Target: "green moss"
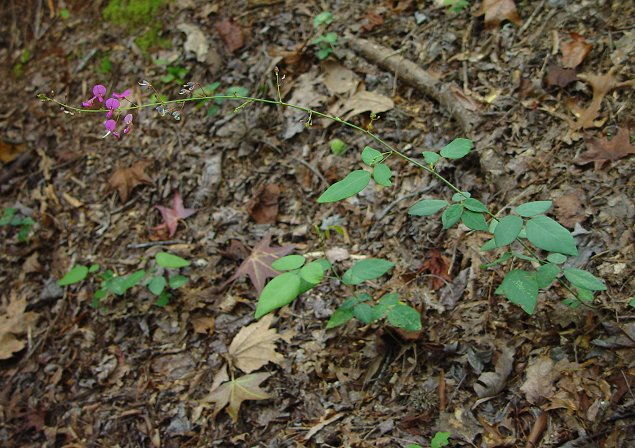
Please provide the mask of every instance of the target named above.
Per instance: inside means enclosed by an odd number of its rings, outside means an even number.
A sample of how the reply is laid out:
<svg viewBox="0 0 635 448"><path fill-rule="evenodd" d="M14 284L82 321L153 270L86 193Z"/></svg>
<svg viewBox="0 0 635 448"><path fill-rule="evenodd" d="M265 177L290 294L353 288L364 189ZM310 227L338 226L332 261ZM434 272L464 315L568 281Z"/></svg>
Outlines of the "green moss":
<svg viewBox="0 0 635 448"><path fill-rule="evenodd" d="M161 37L160 34L161 28L160 24L154 24L145 32L135 39L135 42L142 52L147 55L151 49L156 47L165 48L170 48L171 44L170 40Z"/></svg>
<svg viewBox="0 0 635 448"><path fill-rule="evenodd" d="M164 0L109 0L107 5L103 11L103 16L105 20L116 25L127 27L140 27L149 25L156 21L156 15L161 7L167 2Z"/></svg>

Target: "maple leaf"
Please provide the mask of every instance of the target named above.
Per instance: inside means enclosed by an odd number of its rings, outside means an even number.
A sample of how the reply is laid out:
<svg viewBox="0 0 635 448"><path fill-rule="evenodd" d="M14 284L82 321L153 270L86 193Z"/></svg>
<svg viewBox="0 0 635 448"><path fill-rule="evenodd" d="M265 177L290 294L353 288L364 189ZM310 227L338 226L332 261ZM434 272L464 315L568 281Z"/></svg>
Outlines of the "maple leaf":
<svg viewBox="0 0 635 448"><path fill-rule="evenodd" d="M172 237L176 232L179 219L185 219L194 214L197 210L184 208L182 198L178 191L174 193L173 204L173 208L169 208L162 206L155 206L161 213L164 223L156 227L155 230L168 229L169 236Z"/></svg>
<svg viewBox="0 0 635 448"><path fill-rule="evenodd" d="M228 350L229 355L232 357L233 364L246 373L250 373L260 368L269 362L280 364L284 358L281 354L276 352L276 347L274 342L282 337L275 330L268 328L272 322L273 318L273 314L268 314L257 322L241 329L234 338Z"/></svg>
<svg viewBox="0 0 635 448"><path fill-rule="evenodd" d="M116 189L122 202L126 202L131 191L138 185L143 184L153 185L153 180L144 172L149 163L145 161L138 161L132 166L125 168L117 168L111 176L108 182L113 189Z"/></svg>
<svg viewBox="0 0 635 448"><path fill-rule="evenodd" d="M587 42L584 37L576 33L570 33L569 35L571 39L561 44L562 58L563 67L572 69L580 65L592 48L592 45Z"/></svg>
<svg viewBox="0 0 635 448"><path fill-rule="evenodd" d="M215 403L214 417L224 408L227 406L227 412L235 423L238 419L238 415L240 407L243 401L252 400L262 400L271 398L271 395L261 389L259 385L269 377L270 373L257 373L247 375L225 382L216 388L208 395L204 401L210 401Z"/></svg>
<svg viewBox="0 0 635 448"><path fill-rule="evenodd" d="M522 25L522 20L518 14L515 4L513 0L484 0L480 11L476 16L485 15L484 22L487 29L495 28L496 27L505 20L507 20L517 25Z"/></svg>
<svg viewBox="0 0 635 448"><path fill-rule="evenodd" d="M604 164L609 161L615 161L624 157L630 154L635 154L635 148L630 141L630 133L628 128L620 128L615 136L611 140L605 139L600 139L593 137L586 141L587 150L574 159L574 163L581 165L594 162L594 169L601 169Z"/></svg>
<svg viewBox="0 0 635 448"><path fill-rule="evenodd" d="M38 318L38 314L33 312L25 312L26 306L26 296L18 299L13 294L4 310L4 314L0 315L0 360L8 359L12 357L14 353L23 349L26 344L26 340L19 340L16 336L20 335L27 332L28 328L34 325Z"/></svg>
<svg viewBox="0 0 635 448"><path fill-rule="evenodd" d="M225 282L224 286L234 281L242 276L247 275L256 289L259 296L264 287L265 281L269 278L274 277L280 273L271 267L271 263L278 258L288 254L294 250L294 246L291 245L279 247L270 247L271 233L266 233L260 243L253 249L251 253L242 263L235 273Z"/></svg>

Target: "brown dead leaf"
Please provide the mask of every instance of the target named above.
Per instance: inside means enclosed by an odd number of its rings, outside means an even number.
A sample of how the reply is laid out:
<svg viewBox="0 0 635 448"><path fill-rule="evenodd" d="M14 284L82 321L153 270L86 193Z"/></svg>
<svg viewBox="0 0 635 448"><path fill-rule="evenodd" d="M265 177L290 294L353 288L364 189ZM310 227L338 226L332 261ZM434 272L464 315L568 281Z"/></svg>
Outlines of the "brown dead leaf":
<svg viewBox="0 0 635 448"><path fill-rule="evenodd" d="M246 373L250 373L260 368L270 362L280 364L285 359L281 354L276 352L275 341L281 338L277 333L275 329L269 329L273 319L273 314L268 314L257 322L241 329L234 338L228 350L234 365Z"/></svg>
<svg viewBox="0 0 635 448"><path fill-rule="evenodd" d="M377 26L383 25L384 21L382 16L372 11L367 11L365 15L362 17L361 24L361 29L365 31L369 31L373 30Z"/></svg>
<svg viewBox="0 0 635 448"><path fill-rule="evenodd" d="M525 393L527 401L533 404L537 404L542 399L548 398L552 396L554 392L554 382L560 377L560 372L554 368L555 362L546 356L544 356L537 359L526 368L526 380L519 389Z"/></svg>
<svg viewBox="0 0 635 448"><path fill-rule="evenodd" d="M545 80L546 85L550 87L553 86L558 86L563 88L577 80L577 74L576 70L572 69L566 69L556 65L550 65L547 69Z"/></svg>
<svg viewBox="0 0 635 448"><path fill-rule="evenodd" d="M270 373L256 373L243 376L223 383L209 394L205 401L210 401L216 404L213 416L214 417L224 408L227 406L227 412L236 424L240 407L243 401L252 400L262 400L271 398L271 395L264 391L258 386L269 377Z"/></svg>
<svg viewBox="0 0 635 448"><path fill-rule="evenodd" d="M145 161L138 161L132 166L125 168L117 168L111 176L109 180L109 183L112 188L117 190L122 202L126 202L131 191L137 186L141 184L153 185L153 180L144 172L149 163Z"/></svg>
<svg viewBox="0 0 635 448"><path fill-rule="evenodd" d="M210 316L196 316L191 319L192 324L195 332L201 334L212 334L215 329L215 319Z"/></svg>
<svg viewBox="0 0 635 448"><path fill-rule="evenodd" d="M479 398L490 397L494 396L503 390L506 381L512 371L515 352L513 348L505 346L502 350L495 365L495 371L482 373L473 387Z"/></svg>
<svg viewBox="0 0 635 448"><path fill-rule="evenodd" d="M430 285L433 290L437 290L443 287L446 283L446 281L450 281L451 279L448 272L449 270L450 260L446 257L437 249L432 249L427 253L426 258L419 270L419 272L427 272L431 274Z"/></svg>
<svg viewBox="0 0 635 448"><path fill-rule="evenodd" d="M224 18L216 22L215 28L227 46L229 52L232 53L236 50L244 46L244 36L240 27L235 24L229 18Z"/></svg>
<svg viewBox="0 0 635 448"><path fill-rule="evenodd" d="M561 47L563 67L572 69L580 65L592 48L592 45L587 42L584 37L576 33L570 33L569 35L570 39L561 43Z"/></svg>
<svg viewBox="0 0 635 448"><path fill-rule="evenodd" d="M350 99L344 101L343 106L340 112L344 112L348 111L344 116L344 120L348 120L352 117L365 112L371 112L377 114L390 110L394 108L394 103L391 98L388 97L375 92L370 92L365 90L361 90L353 95Z"/></svg>
<svg viewBox="0 0 635 448"><path fill-rule="evenodd" d="M11 162L28 150L27 144L13 144L0 140L0 159L5 165Z"/></svg>
<svg viewBox="0 0 635 448"><path fill-rule="evenodd" d="M324 84L331 94L343 94L353 91L357 86L359 82L359 79L353 71L334 61L327 61L321 65L324 75Z"/></svg>
<svg viewBox="0 0 635 448"><path fill-rule="evenodd" d="M576 189L575 191L558 197L554 200L554 212L559 223L569 228L574 228L576 224L581 223L586 220L585 208L584 204L586 203L585 194L582 189Z"/></svg>
<svg viewBox="0 0 635 448"><path fill-rule="evenodd" d="M518 14L514 0L483 0L480 12L476 14L476 16L485 15L484 21L486 29L498 27L504 20L508 20L518 26L522 25L522 20Z"/></svg>
<svg viewBox="0 0 635 448"><path fill-rule="evenodd" d="M0 309L0 360L8 359L12 357L14 353L23 349L27 341L18 339L19 336L27 332L29 328L35 324L38 318L38 314L33 312L26 312L26 297L17 298L13 292L8 300L8 303L5 302Z"/></svg>
<svg viewBox="0 0 635 448"><path fill-rule="evenodd" d="M574 159L574 163L581 165L594 162L594 169L599 170L606 162L619 160L631 154L635 154L635 146L631 143L630 136L630 132L628 128L620 128L615 136L611 140L592 137L586 141L587 149Z"/></svg>
<svg viewBox="0 0 635 448"><path fill-rule="evenodd" d="M294 246L290 245L281 247L270 247L271 234L267 233L256 247L255 246L248 258L245 259L235 273L225 282L225 286L243 276L247 275L256 289L258 296L264 287L265 281L269 278L274 277L280 273L272 268L270 264L278 258L288 254L294 250Z"/></svg>
<svg viewBox="0 0 635 448"><path fill-rule="evenodd" d="M247 205L246 208L249 214L257 224L274 224L278 215L279 205L278 206L281 189L277 184L261 184L254 194L254 195Z"/></svg>

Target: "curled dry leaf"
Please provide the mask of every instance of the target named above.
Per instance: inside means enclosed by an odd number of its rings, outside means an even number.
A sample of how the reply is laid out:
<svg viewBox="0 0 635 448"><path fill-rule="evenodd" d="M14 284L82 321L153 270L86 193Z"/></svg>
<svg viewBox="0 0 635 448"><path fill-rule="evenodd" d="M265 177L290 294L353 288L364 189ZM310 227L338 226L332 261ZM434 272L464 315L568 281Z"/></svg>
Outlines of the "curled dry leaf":
<svg viewBox="0 0 635 448"><path fill-rule="evenodd" d="M273 314L268 314L257 322L241 329L234 338L228 350L234 365L246 373L250 373L260 368L270 362L281 364L284 358L281 354L276 352L275 341L281 338L274 329L269 328L273 319Z"/></svg>
<svg viewBox="0 0 635 448"><path fill-rule="evenodd" d="M38 314L33 312L26 312L26 297L18 298L13 293L5 306L0 309L0 360L8 359L12 357L14 353L23 349L27 341L19 339L19 336L27 332L29 327L33 326L38 318Z"/></svg>
<svg viewBox="0 0 635 448"><path fill-rule="evenodd" d="M235 24L229 18L223 18L217 22L215 26L217 31L227 46L229 52L232 53L236 50L244 46L244 36L240 27Z"/></svg>
<svg viewBox="0 0 635 448"><path fill-rule="evenodd" d="M126 202L132 190L137 186L142 184L153 185L152 179L145 173L145 169L148 167L149 163L145 161L138 161L132 166L125 168L117 168L108 180L110 186L117 191L122 202Z"/></svg>
<svg viewBox="0 0 635 448"><path fill-rule="evenodd" d="M561 47L563 67L572 69L581 64L592 48L592 45L587 42L584 37L576 33L570 33L569 35L570 39L561 43Z"/></svg>
<svg viewBox="0 0 635 448"><path fill-rule="evenodd" d="M504 20L508 20L518 26L522 24L522 20L518 14L514 0L483 0L481 10L476 16L485 15L484 22L487 29L495 28L501 24Z"/></svg>
<svg viewBox="0 0 635 448"><path fill-rule="evenodd" d="M619 160L631 154L635 154L635 147L631 142L629 128L620 128L615 136L609 140L607 138L601 139L593 137L586 141L586 145L587 149L574 159L574 163L581 165L594 162L594 169L599 170L606 162Z"/></svg>
<svg viewBox="0 0 635 448"><path fill-rule="evenodd" d="M474 385L474 390L480 398L491 397L499 393L504 387L506 381L512 370L515 351L510 347L504 347L495 365L495 372L485 372L480 375L477 381Z"/></svg>

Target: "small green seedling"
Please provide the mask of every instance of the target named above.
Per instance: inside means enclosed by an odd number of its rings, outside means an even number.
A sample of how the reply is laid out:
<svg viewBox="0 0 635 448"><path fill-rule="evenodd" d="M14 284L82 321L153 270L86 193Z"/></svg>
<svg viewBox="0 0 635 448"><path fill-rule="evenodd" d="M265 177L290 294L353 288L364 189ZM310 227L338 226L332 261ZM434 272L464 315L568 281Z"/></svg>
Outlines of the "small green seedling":
<svg viewBox="0 0 635 448"><path fill-rule="evenodd" d="M18 213L17 209L12 207L4 210L2 217L0 217L0 227L9 226L18 228L18 240L20 243L24 243L28 242L30 233L31 233L33 227L37 222L30 217L22 215L23 214Z"/></svg>
<svg viewBox="0 0 635 448"><path fill-rule="evenodd" d="M447 6L450 11L454 13L458 14L465 10L465 9L469 7L469 1L467 0L444 0L443 2L445 6Z"/></svg>
<svg viewBox="0 0 635 448"><path fill-rule="evenodd" d="M431 440L431 448L440 448L445 447L449 445L449 440L450 432L437 432ZM424 448L417 444L409 444L404 448Z"/></svg>
<svg viewBox="0 0 635 448"><path fill-rule="evenodd" d="M337 34L333 32L319 34L312 44L318 48L316 54L319 60L323 60L333 53L338 38ZM325 10L314 18L313 25L316 30L325 29L333 20L333 14Z"/></svg>

